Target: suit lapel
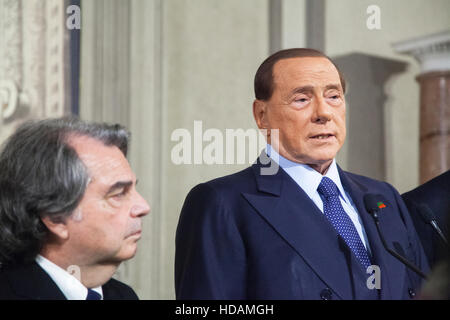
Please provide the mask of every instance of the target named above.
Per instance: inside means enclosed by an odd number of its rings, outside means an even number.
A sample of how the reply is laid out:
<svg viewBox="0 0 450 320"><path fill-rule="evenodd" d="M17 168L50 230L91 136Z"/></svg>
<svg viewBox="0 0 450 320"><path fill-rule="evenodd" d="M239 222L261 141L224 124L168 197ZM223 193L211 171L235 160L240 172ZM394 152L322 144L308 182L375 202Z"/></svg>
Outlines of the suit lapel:
<svg viewBox="0 0 450 320"><path fill-rule="evenodd" d="M376 228L375 222L365 208L363 197L367 193L380 193L376 190L372 190L352 179L342 170L338 167L341 180L344 188L350 195L357 209L367 235L372 254L372 263L380 267L381 277L381 299L390 299L401 296L401 292L403 283L405 268L402 264L388 253L383 246ZM380 218L381 232L383 232L383 220ZM388 204L390 210L394 208L393 204ZM402 279L401 284L397 279ZM386 239L387 235L383 234ZM384 220L385 224L388 221ZM387 241L389 246L390 241Z"/></svg>
<svg viewBox="0 0 450 320"><path fill-rule="evenodd" d="M25 299L36 300L67 300L63 294L52 279L50 277L37 263L34 262L28 265L19 266L12 270L9 279L12 288L16 293L19 296Z"/></svg>
<svg viewBox="0 0 450 320"><path fill-rule="evenodd" d="M268 223L272 225L279 234L309 265L323 281L343 299L352 299L354 293L351 286L353 282L346 256L342 251L346 250L339 239L338 234L314 203L298 185L281 169L274 175L263 176L259 174L260 165L256 163L253 167L257 182L259 194L242 194L247 200L265 219Z"/></svg>

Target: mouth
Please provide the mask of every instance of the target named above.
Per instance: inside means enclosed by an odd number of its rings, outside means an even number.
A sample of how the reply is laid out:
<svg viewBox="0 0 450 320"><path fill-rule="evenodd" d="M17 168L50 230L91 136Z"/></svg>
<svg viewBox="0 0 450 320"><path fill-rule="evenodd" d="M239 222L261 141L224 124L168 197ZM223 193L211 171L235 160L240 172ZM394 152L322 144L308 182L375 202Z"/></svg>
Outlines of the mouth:
<svg viewBox="0 0 450 320"><path fill-rule="evenodd" d="M322 133L315 135L309 137L312 139L318 140L320 141L324 141L329 140L335 138L335 135L331 133Z"/></svg>
<svg viewBox="0 0 450 320"><path fill-rule="evenodd" d="M130 237L139 237L141 236L142 230L138 230L128 235L127 238Z"/></svg>

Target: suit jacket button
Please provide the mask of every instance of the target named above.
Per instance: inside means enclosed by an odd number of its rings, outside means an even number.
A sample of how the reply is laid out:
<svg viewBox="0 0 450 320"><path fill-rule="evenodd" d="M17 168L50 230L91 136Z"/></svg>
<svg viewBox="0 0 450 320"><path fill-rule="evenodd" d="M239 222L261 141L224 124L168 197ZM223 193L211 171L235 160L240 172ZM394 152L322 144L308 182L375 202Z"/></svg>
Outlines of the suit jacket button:
<svg viewBox="0 0 450 320"><path fill-rule="evenodd" d="M332 291L328 288L323 289L320 293L320 296L322 300L332 300Z"/></svg>
<svg viewBox="0 0 450 320"><path fill-rule="evenodd" d="M415 298L416 294L414 290L415 289L409 288L408 291L410 298L413 298L411 299Z"/></svg>

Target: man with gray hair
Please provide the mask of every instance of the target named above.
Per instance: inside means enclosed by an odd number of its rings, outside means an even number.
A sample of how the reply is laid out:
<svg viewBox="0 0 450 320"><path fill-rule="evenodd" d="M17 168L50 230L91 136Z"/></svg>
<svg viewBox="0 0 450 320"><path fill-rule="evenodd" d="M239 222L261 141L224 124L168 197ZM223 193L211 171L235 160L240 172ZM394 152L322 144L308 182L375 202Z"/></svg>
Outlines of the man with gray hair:
<svg viewBox="0 0 450 320"><path fill-rule="evenodd" d="M119 125L88 123L72 118L50 119L25 123L7 140L0 155L0 299L61 299L78 300L137 299L135 292L125 284L111 278L122 261L132 258L135 254L141 233L141 218L150 212L149 205L136 190L137 181L126 158L129 136L129 132Z"/></svg>

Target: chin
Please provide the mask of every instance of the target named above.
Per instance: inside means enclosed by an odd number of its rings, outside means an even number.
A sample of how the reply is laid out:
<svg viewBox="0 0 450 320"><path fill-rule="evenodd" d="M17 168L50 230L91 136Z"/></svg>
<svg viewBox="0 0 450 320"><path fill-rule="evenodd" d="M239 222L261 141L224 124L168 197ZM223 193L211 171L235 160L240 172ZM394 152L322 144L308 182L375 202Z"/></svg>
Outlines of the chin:
<svg viewBox="0 0 450 320"><path fill-rule="evenodd" d="M128 260L132 258L136 255L137 250L137 246L132 246L130 245L129 247L125 249L125 248L118 253L117 258L120 261L124 261Z"/></svg>
<svg viewBox="0 0 450 320"><path fill-rule="evenodd" d="M337 153L338 150L334 149L323 150L319 150L315 156L313 157L320 163L325 163L329 161L331 161L336 157Z"/></svg>

